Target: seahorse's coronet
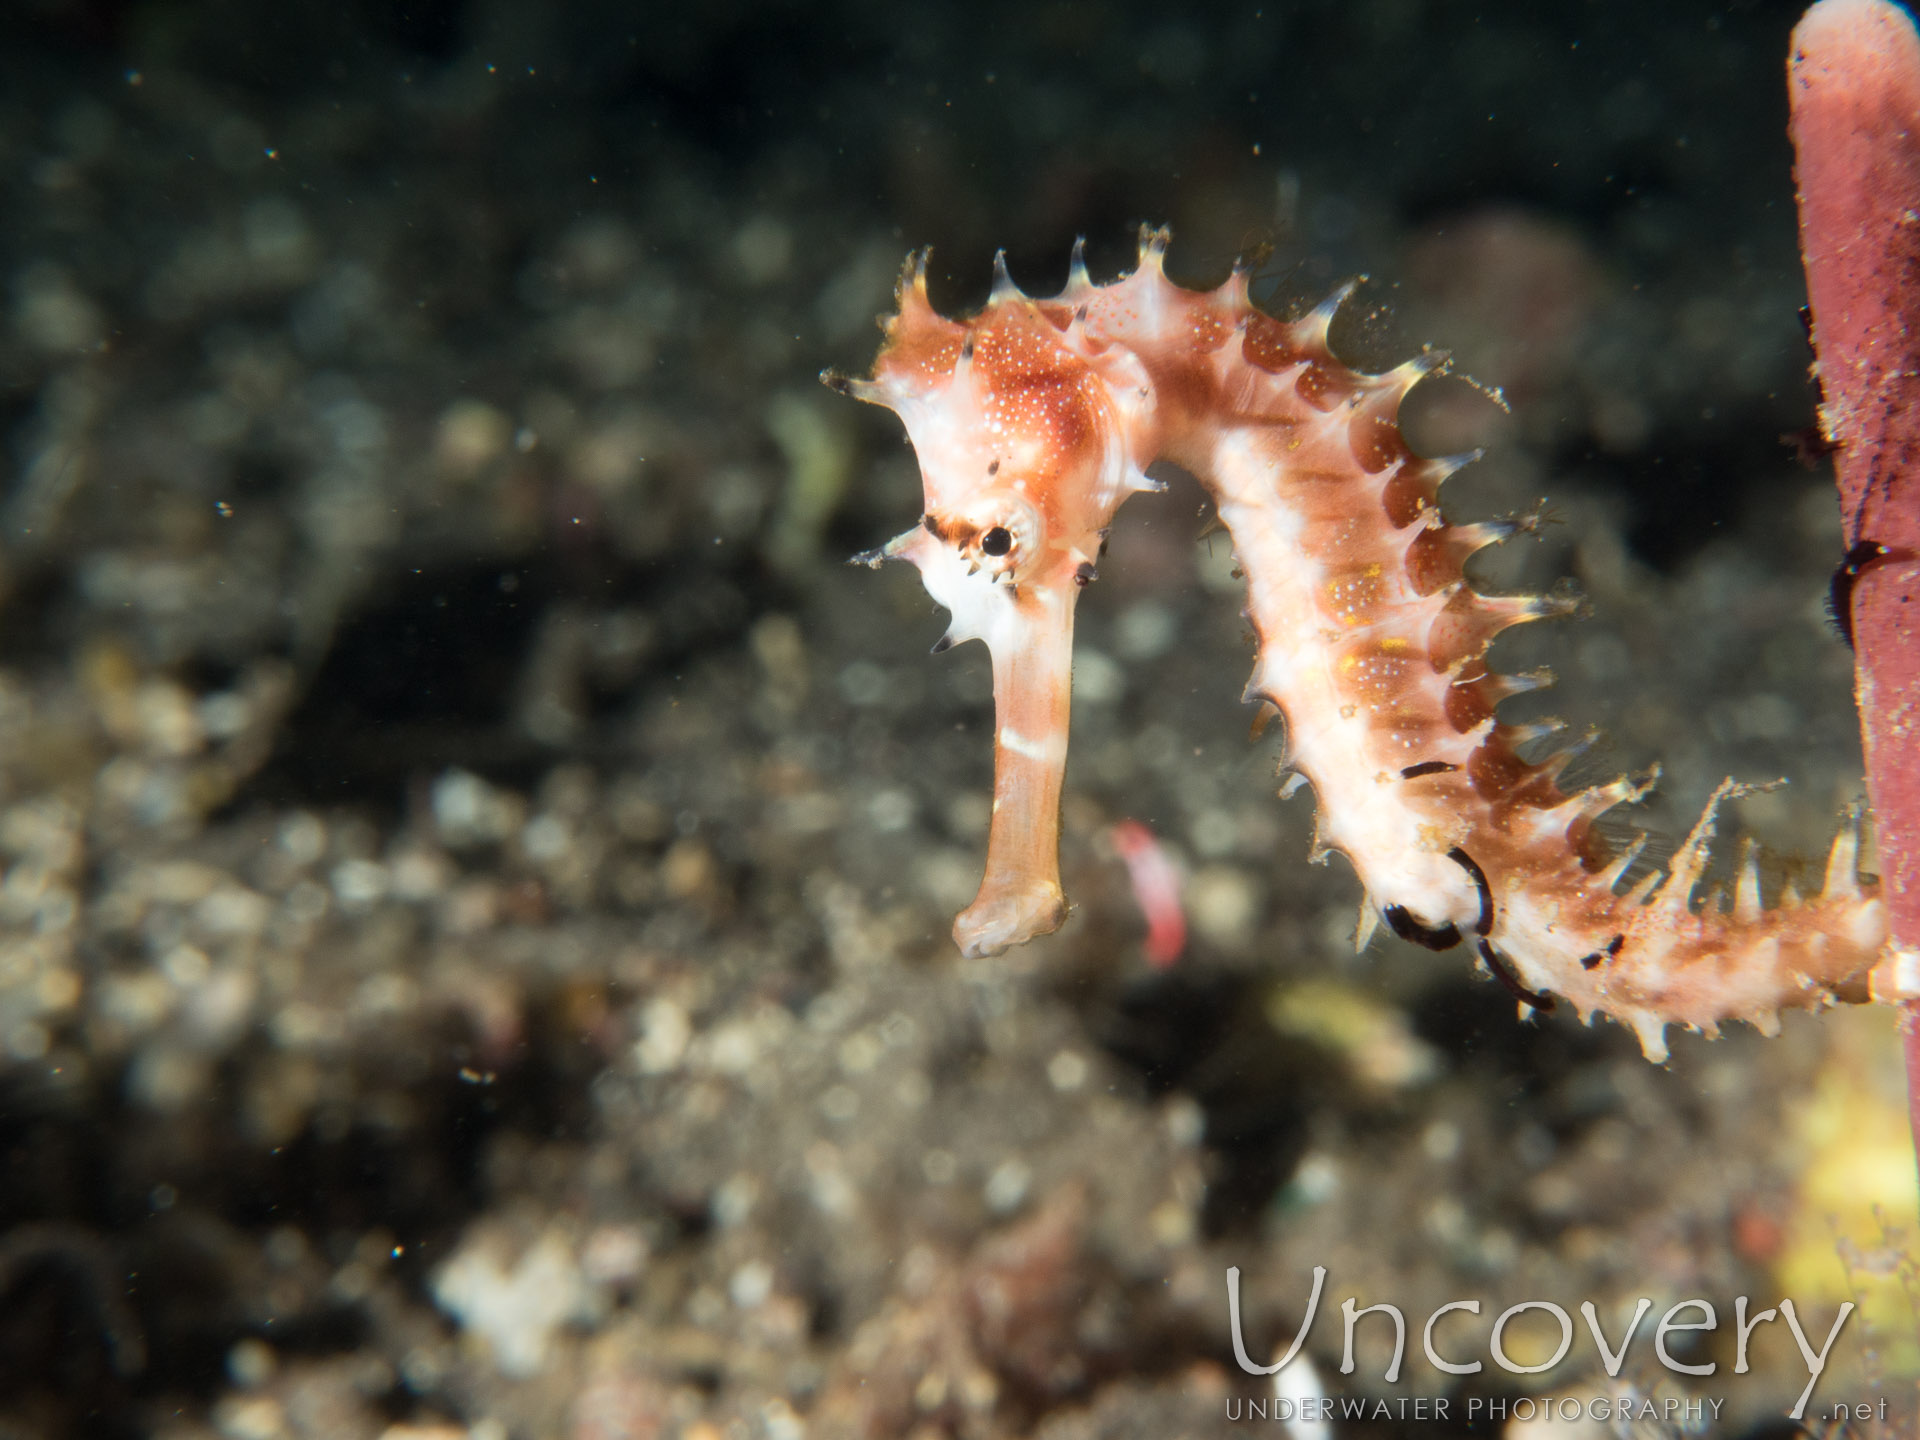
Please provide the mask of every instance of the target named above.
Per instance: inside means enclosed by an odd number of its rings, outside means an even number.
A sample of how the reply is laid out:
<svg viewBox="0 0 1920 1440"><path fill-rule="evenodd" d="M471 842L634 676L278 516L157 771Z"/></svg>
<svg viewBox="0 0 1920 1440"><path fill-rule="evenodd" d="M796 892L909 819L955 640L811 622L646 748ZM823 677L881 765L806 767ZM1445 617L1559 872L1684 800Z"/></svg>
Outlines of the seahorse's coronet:
<svg viewBox="0 0 1920 1440"><path fill-rule="evenodd" d="M1586 741L1537 759L1522 754L1551 730L1500 722L1497 705L1552 678L1490 672L1486 649L1509 626L1576 613L1574 595L1481 595L1465 575L1471 555L1538 524L1538 516L1451 525L1437 503L1443 481L1478 455L1428 458L1413 454L1397 424L1405 394L1448 362L1432 350L1378 376L1352 370L1331 353L1328 329L1353 284L1291 323L1254 308L1244 265L1213 291L1185 290L1164 277L1169 231L1142 227L1137 269L1105 285L1093 283L1076 242L1065 288L1053 298L1027 298L997 255L988 305L964 322L941 317L927 299L925 251L909 256L870 380L829 383L899 413L921 462L923 521L863 560L908 559L954 619L944 644L979 637L993 653L996 714L996 803L981 894L954 925L962 950L986 955L1059 926L1066 913L1057 870L1058 809L1068 716L1073 603L1093 577L1112 515L1130 494L1161 488L1146 473L1161 458L1192 472L1209 491L1245 576L1257 653L1245 697L1285 717L1288 765L1316 788L1316 847L1346 854L1380 917L1399 933L1440 949L1464 941L1527 1011L1562 997L1583 1021L1604 1013L1633 1028L1650 1059L1665 1058L1665 1028L1676 1023L1709 1033L1731 1018L1774 1029L1780 1009L1920 994L1920 961L1888 955L1884 905L1857 873L1857 815L1836 840L1822 893L1764 904L1757 865L1743 857L1730 907L1694 904L1720 804L1745 788L1722 784L1665 874L1647 873L1623 894L1642 842L1611 855L1593 821L1648 794L1656 773L1564 793L1558 778Z"/></svg>

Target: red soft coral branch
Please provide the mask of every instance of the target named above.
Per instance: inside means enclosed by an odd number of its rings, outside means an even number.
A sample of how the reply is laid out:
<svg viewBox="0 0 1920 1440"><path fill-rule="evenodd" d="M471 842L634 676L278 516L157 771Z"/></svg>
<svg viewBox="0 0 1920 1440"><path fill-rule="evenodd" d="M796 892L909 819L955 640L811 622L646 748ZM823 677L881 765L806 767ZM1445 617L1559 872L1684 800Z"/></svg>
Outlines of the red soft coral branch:
<svg viewBox="0 0 1920 1440"><path fill-rule="evenodd" d="M1884 887L1896 947L1920 950L1920 40L1907 13L1887 0L1819 0L1794 31L1789 68L1792 138L1796 150L1802 250L1811 304L1823 430L1834 448L1849 561L1835 587L1842 624L1849 622L1856 649L1858 699ZM1910 1003L1903 1013L1911 1111L1920 1137L1920 1010Z"/></svg>

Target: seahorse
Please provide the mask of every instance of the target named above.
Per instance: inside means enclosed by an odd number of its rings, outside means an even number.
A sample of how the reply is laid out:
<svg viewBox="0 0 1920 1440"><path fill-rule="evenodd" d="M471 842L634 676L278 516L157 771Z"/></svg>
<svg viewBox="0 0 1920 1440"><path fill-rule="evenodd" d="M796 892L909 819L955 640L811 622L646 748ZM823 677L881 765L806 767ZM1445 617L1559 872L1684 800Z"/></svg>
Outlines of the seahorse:
<svg viewBox="0 0 1920 1440"><path fill-rule="evenodd" d="M1449 522L1437 502L1441 482L1472 458L1415 455L1397 423L1403 397L1444 362L1431 351L1378 375L1349 369L1329 349L1328 328L1351 285L1291 323L1256 308L1244 262L1214 291L1186 290L1163 273L1170 231L1142 227L1137 268L1111 283L1093 283L1077 242L1066 287L1050 299L1023 295L997 255L989 302L964 321L941 317L927 297L925 251L909 256L869 379L823 375L830 387L896 412L919 459L925 497L918 524L854 563L910 562L953 621L935 650L979 638L991 651L995 713L994 800L982 886L952 928L962 953L988 956L1060 927L1068 911L1058 872L1059 809L1067 747L1074 611L1079 591L1094 580L1115 511L1130 495L1164 489L1146 470L1165 459L1200 480L1232 540L1258 649L1244 699L1278 712L1286 729L1285 766L1314 786L1317 849L1344 853L1366 888L1362 944L1377 917L1400 936L1439 951L1463 944L1529 1013L1565 999L1586 1024L1599 1014L1631 1027L1650 1061L1664 1061L1670 1024L1714 1034L1731 1019L1775 1033L1782 1009L1920 996L1913 958L1888 946L1888 919L1877 883L1858 874L1859 811L1833 841L1821 892L1803 899L1788 885L1768 908L1750 847L1727 908L1714 895L1695 906L1721 804L1746 788L1723 782L1667 867L1629 878L1646 836L1614 853L1593 822L1650 792L1658 770L1565 793L1558 783L1572 752L1522 759L1534 731L1498 719L1499 702L1547 681L1490 670L1485 652L1501 630L1572 610L1568 596L1482 594L1465 577L1468 556L1510 537L1525 521Z"/></svg>

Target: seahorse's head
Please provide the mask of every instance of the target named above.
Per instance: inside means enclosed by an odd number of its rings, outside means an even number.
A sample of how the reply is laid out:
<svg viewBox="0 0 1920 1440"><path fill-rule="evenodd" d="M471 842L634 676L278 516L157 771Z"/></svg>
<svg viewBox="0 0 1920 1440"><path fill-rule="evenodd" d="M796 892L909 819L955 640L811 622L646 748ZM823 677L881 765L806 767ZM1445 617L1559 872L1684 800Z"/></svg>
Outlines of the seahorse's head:
<svg viewBox="0 0 1920 1440"><path fill-rule="evenodd" d="M898 312L886 325L886 339L869 381L829 378L829 384L900 415L921 464L925 511L919 528L894 540L878 558L907 558L921 569L936 597L955 612L954 640L985 636L1003 587L1085 585L1091 578L1113 510L1134 490L1158 488L1135 465L1136 438L1151 390L1133 353L1089 340L1074 302L1077 292L1095 293L1076 252L1073 279L1060 297L1038 302L1019 293L999 256L989 305L968 321L949 321L934 310L927 298L924 251L910 258L898 290Z"/></svg>
<svg viewBox="0 0 1920 1440"><path fill-rule="evenodd" d="M1136 462L1152 424L1152 387L1133 352L1088 338L1084 298L1095 294L1076 249L1072 279L1061 296L1038 302L1019 293L998 258L993 293L985 309L966 321L950 321L933 310L926 293L924 252L910 259L899 284L898 307L869 380L823 376L831 386L900 415L920 462L924 491L922 520L885 546L854 558L869 565L896 558L915 564L929 593L953 615L938 649L976 637L986 642L993 658L996 711L996 796L986 875L979 898L956 920L955 939L968 954L989 954L1057 927L1066 914L1057 874L1057 807L1066 747L1073 610L1078 590L1092 580L1113 513L1130 492L1156 488Z"/></svg>

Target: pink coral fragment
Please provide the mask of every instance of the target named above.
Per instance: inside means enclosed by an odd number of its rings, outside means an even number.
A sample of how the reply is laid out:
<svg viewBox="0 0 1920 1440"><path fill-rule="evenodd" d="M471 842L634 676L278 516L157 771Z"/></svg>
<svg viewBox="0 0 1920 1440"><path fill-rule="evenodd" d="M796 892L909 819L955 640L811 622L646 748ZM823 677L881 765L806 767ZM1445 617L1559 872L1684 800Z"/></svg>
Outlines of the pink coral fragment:
<svg viewBox="0 0 1920 1440"><path fill-rule="evenodd" d="M1127 818L1113 825L1111 835L1116 850L1127 867L1135 899L1149 924L1144 946L1146 956L1155 970L1172 967L1184 951L1187 936L1179 873L1163 846L1144 824Z"/></svg>

